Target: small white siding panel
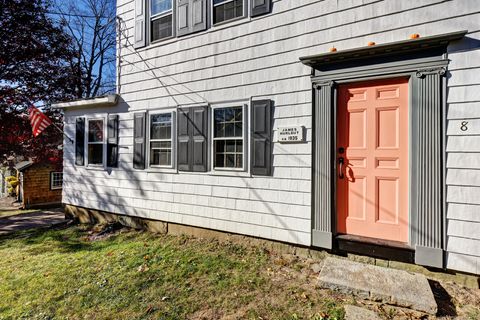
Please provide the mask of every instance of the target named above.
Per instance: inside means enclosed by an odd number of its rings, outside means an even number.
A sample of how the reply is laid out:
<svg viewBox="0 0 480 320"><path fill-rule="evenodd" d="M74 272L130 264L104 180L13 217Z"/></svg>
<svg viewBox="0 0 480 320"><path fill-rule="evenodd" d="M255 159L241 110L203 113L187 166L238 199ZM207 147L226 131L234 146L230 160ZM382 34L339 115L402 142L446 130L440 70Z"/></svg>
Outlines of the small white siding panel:
<svg viewBox="0 0 480 320"><path fill-rule="evenodd" d="M447 169L446 183L447 187L447 268L473 273L480 273L480 223L480 101L480 79L479 68L480 46L478 45L480 37L479 26L469 29L469 33L464 40L451 45L448 54L450 61L447 79L448 88L447 105L447 159L446 163ZM472 8L472 12L478 10L478 8Z"/></svg>
<svg viewBox="0 0 480 320"><path fill-rule="evenodd" d="M272 13L259 17L241 19L194 34L159 42L138 50L133 50L134 0L117 0L117 13L124 21L121 74L121 96L124 101L118 107L104 110L90 109L66 112L65 132L72 137L75 133L75 115L104 116L107 112L120 113L119 152L119 168L103 170L74 166L74 146L65 141L63 200L67 203L91 208L232 232L306 245L311 245L312 94L309 68L299 63L299 57L327 52L333 46L340 50L364 46L370 41L382 43L407 39L412 32L427 36L469 29L467 38L450 46L448 56L450 63L448 77L447 151L448 251L447 266L452 269L479 273L479 237L475 232L480 221L480 39L480 2L457 0L452 1L434 0L401 1L385 0L273 0ZM171 109L179 105L206 103L216 104L237 99L247 101L252 98L274 100L273 127L274 134L272 175L268 177L230 174L166 172L133 169L133 111ZM277 127L295 125L305 126L306 142L297 144L276 143ZM468 131L461 130L464 121L468 121Z"/></svg>

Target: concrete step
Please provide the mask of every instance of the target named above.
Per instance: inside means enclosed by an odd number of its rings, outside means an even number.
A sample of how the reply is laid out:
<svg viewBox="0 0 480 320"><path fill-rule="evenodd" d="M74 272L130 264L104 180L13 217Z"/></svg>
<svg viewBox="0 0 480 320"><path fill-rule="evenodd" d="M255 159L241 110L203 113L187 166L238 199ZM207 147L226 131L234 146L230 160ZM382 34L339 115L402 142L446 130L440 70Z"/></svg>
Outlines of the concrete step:
<svg viewBox="0 0 480 320"><path fill-rule="evenodd" d="M437 305L429 284L425 276L400 270L392 269L345 260L329 257L325 261L319 276L319 284L321 287L353 294L361 298L384 303L413 309L433 315L437 313Z"/></svg>

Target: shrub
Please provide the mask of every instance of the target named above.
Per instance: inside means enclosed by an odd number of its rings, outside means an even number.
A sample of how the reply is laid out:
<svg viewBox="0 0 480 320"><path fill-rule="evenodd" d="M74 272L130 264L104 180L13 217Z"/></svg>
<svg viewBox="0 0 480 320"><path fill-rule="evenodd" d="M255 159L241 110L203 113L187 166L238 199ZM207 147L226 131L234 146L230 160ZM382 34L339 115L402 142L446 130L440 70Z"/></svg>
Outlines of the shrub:
<svg viewBox="0 0 480 320"><path fill-rule="evenodd" d="M19 182L16 176L9 176L5 178L5 180L8 184L8 186L7 191L10 196L15 196L16 194L16 187L18 186Z"/></svg>

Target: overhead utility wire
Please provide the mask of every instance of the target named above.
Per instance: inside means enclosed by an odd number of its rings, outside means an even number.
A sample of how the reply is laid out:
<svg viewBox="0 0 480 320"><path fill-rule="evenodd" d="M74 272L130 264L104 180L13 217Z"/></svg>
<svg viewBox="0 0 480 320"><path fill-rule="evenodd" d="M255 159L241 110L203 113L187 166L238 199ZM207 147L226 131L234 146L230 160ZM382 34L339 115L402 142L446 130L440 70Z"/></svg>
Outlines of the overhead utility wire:
<svg viewBox="0 0 480 320"><path fill-rule="evenodd" d="M90 15L78 14L66 13L50 11L45 11L45 13L49 14L67 16L73 17L90 18L96 18L109 19L113 22L115 18L99 15L100 16ZM111 23L110 21L107 23Z"/></svg>
<svg viewBox="0 0 480 320"><path fill-rule="evenodd" d="M133 49L133 44L130 42L128 34L126 32L126 27L125 23L121 17L117 17L119 24L123 24L124 28L120 27L121 32L124 36L128 45L126 48L131 52L137 55L141 60L148 68L148 70L153 74L154 78L158 80L166 90L168 95L179 105L181 105L178 102L170 92L167 87L172 85L165 84L155 72L156 69L161 72L164 76L169 78L173 80L176 84L185 88L190 93L184 93L173 87L171 88L179 94L185 97L194 103L199 103L187 95L195 95L200 98L202 103L210 103L205 98L185 85L180 83L172 76L168 74L164 71L158 68L143 58L137 50ZM142 69L135 64L125 60L128 63L132 65L138 69L143 71L145 69Z"/></svg>
<svg viewBox="0 0 480 320"><path fill-rule="evenodd" d="M121 30L123 35L125 36L126 41L129 46L125 46L129 51L137 55L141 60L147 67L148 69L147 71L150 71L155 79L159 81L162 86L166 90L168 95L174 100L177 105L181 105L167 87L172 85L169 85L160 79L160 78L155 72L156 66L152 65L141 56L139 52L133 49L129 48L131 47L133 48L133 44L130 42L128 34L124 33L126 28ZM199 103L191 98L185 93L180 91L173 87L171 89L181 95L185 97L193 103ZM175 83L179 84L178 81L161 70L158 71L162 72L166 76L172 79ZM139 70L144 71L144 70L134 63L127 61L130 65L132 65ZM204 98L197 94L203 102L208 103ZM187 90L193 92L189 88L183 85ZM124 24L126 23L120 18L118 19Z"/></svg>

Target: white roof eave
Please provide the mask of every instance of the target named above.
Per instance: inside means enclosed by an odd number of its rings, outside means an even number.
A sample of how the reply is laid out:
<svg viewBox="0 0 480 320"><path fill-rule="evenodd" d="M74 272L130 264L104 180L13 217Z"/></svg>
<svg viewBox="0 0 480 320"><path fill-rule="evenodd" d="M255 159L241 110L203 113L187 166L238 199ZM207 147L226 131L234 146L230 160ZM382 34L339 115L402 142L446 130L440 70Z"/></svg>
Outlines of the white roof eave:
<svg viewBox="0 0 480 320"><path fill-rule="evenodd" d="M119 96L118 94L111 94L104 96L86 99L77 100L65 102L56 103L52 104L52 108L59 109L75 109L82 108L103 107L115 106L118 102Z"/></svg>

